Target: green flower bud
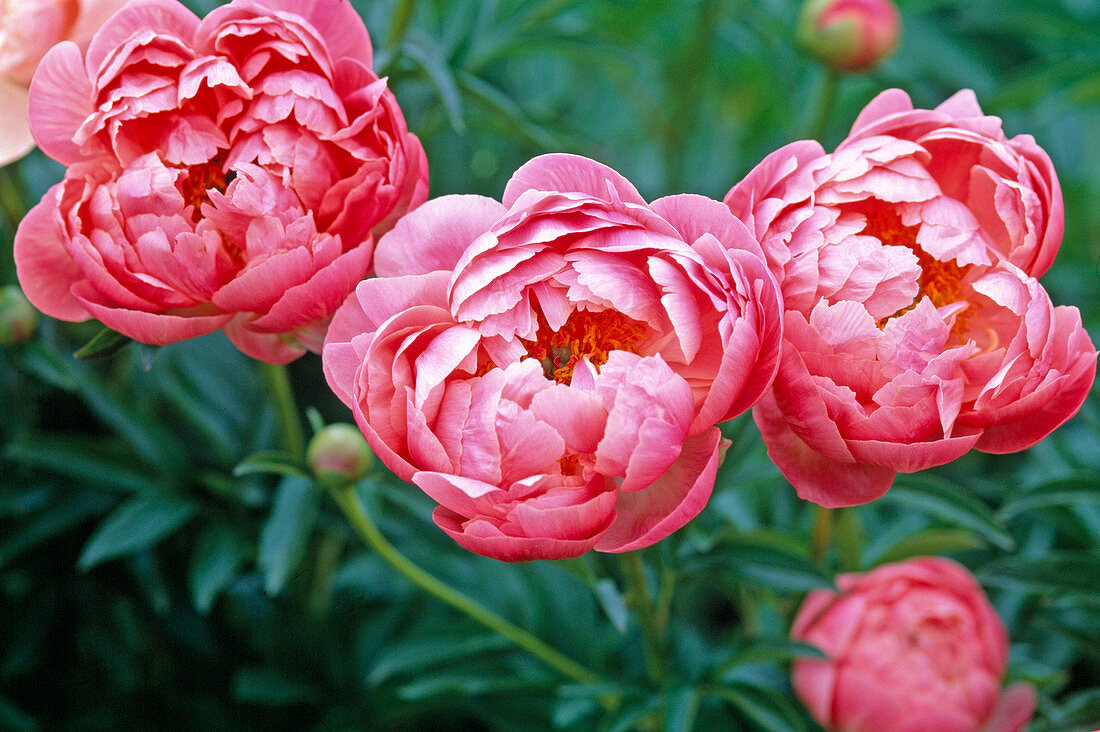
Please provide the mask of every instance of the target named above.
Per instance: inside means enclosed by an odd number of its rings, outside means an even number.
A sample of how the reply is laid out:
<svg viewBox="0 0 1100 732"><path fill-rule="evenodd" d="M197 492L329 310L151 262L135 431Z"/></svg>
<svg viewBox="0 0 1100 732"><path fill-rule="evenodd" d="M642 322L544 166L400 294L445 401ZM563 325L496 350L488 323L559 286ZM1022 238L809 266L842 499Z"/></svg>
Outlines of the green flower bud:
<svg viewBox="0 0 1100 732"><path fill-rule="evenodd" d="M372 466L374 456L359 430L355 426L345 423L337 423L326 426L313 437L308 446L306 456L308 465L316 478L323 482L354 482L366 475Z"/></svg>

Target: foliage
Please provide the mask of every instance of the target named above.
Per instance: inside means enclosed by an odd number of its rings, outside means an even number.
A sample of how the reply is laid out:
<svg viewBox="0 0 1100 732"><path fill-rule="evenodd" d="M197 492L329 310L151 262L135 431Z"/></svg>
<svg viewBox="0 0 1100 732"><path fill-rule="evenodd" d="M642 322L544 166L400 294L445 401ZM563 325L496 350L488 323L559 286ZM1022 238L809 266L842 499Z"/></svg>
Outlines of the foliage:
<svg viewBox="0 0 1100 732"><path fill-rule="evenodd" d="M651 680L629 579L611 556L591 554L571 561L507 565L464 552L430 523L431 501L377 466L356 488L385 536L413 561L601 676L597 683L573 683L504 639L419 591L363 546L334 505L277 447L277 419L256 366L218 335L155 349L128 344L100 361L72 358L100 329L45 320L35 339L0 351L0 472L0 729L670 729L816 730L789 690L789 660L818 651L786 640L791 617L805 591L831 584L834 574L921 554L949 555L974 570L1007 624L1013 644L1009 678L1030 680L1041 692L1033 732L1095 729L1100 723L1100 396L1095 389L1079 416L1027 453L999 456L974 453L939 469L902 478L882 500L821 519L770 464L750 417L723 426L732 443L708 508L685 529L643 552L643 571L669 665ZM499 0L356 2L376 42L376 60L429 154L433 195L472 191L498 196L509 173L533 155L559 149L589 155L622 171L649 198L685 190L719 197L766 153L806 134L816 113L823 73L792 46L794 0L639 0L633 3ZM822 139L827 148L839 141L862 105L885 86L905 87L919 106L933 106L962 86L974 88L986 111L1003 117L1008 134L1031 133L1054 157L1066 198L1066 241L1045 283L1056 302L1080 306L1087 326L1099 336L1100 156L1100 9L1080 0L912 0L900 3L905 31L897 54L868 76L844 78ZM36 153L3 171L3 284L16 281L9 248L15 220L61 175L57 166ZM306 356L289 368L297 399L326 423L349 420L326 386L317 356Z"/></svg>

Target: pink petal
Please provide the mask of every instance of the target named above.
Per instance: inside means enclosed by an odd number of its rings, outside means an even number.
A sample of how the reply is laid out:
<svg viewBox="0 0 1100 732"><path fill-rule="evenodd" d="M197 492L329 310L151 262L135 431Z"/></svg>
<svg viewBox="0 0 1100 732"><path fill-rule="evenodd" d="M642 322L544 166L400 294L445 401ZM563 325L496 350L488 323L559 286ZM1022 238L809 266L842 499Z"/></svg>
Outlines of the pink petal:
<svg viewBox="0 0 1100 732"><path fill-rule="evenodd" d="M984 724L979 732L1021 732L1026 727L1034 712L1037 704L1037 695L1034 687L1026 682L1017 682L1006 689L1001 696L995 709L988 721Z"/></svg>
<svg viewBox="0 0 1100 732"><path fill-rule="evenodd" d="M529 190L584 193L600 200L611 200L612 194L624 203L645 205L645 201L630 182L611 168L581 156L557 153L536 157L517 170L507 184L502 199L503 206L510 209L522 193Z"/></svg>
<svg viewBox="0 0 1100 732"><path fill-rule="evenodd" d="M28 117L28 93L26 88L8 79L0 78L0 167L26 155L34 146L34 140L31 134Z"/></svg>
<svg viewBox="0 0 1100 732"><path fill-rule="evenodd" d="M65 165L71 165L86 158L73 139L85 119L93 113L91 88L78 46L69 42L63 42L52 48L41 61L31 86L28 111L31 130L39 147L50 157Z"/></svg>
<svg viewBox="0 0 1100 732"><path fill-rule="evenodd" d="M639 491L619 493L616 519L594 546L599 552L624 552L649 546L682 527L702 510L711 494L717 469L728 443L722 440L720 431L716 428L685 440L678 460L662 475L647 487Z"/></svg>
<svg viewBox="0 0 1100 732"><path fill-rule="evenodd" d="M27 213L21 222L15 235L13 253L19 282L26 296L37 309L55 318L71 321L82 321L93 317L83 304L72 295L71 288L82 277L59 236L60 225L57 200L63 184L59 183L52 187L38 204Z"/></svg>
<svg viewBox="0 0 1100 732"><path fill-rule="evenodd" d="M490 228L507 211L501 204L490 198L472 195L449 195L427 202L400 219L391 231L379 240L375 253L375 272L384 277L408 274L421 274L437 270L453 270L467 245Z"/></svg>

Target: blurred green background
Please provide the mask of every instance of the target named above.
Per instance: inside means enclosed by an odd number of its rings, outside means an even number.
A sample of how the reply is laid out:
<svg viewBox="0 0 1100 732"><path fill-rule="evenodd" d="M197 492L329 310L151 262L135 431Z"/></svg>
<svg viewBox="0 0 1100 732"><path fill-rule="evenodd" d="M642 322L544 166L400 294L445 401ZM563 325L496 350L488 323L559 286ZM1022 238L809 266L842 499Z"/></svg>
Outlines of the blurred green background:
<svg viewBox="0 0 1100 732"><path fill-rule="evenodd" d="M78 362L70 355L99 329L44 320L33 340L0 352L0 730L393 730L672 729L815 730L786 681L789 658L800 651L783 642L801 595L841 572L917 554L948 554L975 571L1008 624L1013 641L1009 678L1034 682L1042 696L1032 732L1092 730L1100 725L1100 404L1095 388L1079 416L1033 450L1011 456L972 454L942 469L906 477L880 502L838 513L832 550L815 559L809 547L813 514L768 461L752 422L743 416L724 429L733 442L710 505L687 528L644 552L667 615L674 683L660 690L646 686L637 627L625 602L617 565L601 554L570 562L509 565L467 554L430 524L431 501L378 467L360 486L384 533L416 562L606 677L604 685L571 684L506 642L422 594L362 547L333 506L300 478L232 471L245 457L275 446L275 417L252 364L218 334L158 349L130 346L106 361ZM825 73L793 46L794 0L639 0L632 2L421 0L404 25L396 2L355 0L375 40L376 61L428 152L433 196L457 192L499 196L511 172L535 154L561 150L589 155L623 172L649 199L686 190L719 198L767 153L808 133ZM1064 189L1067 223L1061 255L1043 281L1057 303L1079 306L1096 343L1100 338L1100 8L1095 0L902 1L903 36L896 54L868 75L843 78L821 142L829 149L842 138L861 107L883 88L903 87L919 107L932 107L961 88L973 88L986 112L1002 117L1007 134L1031 133L1053 158ZM7 220L0 232L3 283L16 282L10 252L12 224L63 172L37 152L0 172ZM351 419L324 384L319 357L308 354L289 368L299 403L332 422ZM598 704L609 691L624 700L613 713Z"/></svg>

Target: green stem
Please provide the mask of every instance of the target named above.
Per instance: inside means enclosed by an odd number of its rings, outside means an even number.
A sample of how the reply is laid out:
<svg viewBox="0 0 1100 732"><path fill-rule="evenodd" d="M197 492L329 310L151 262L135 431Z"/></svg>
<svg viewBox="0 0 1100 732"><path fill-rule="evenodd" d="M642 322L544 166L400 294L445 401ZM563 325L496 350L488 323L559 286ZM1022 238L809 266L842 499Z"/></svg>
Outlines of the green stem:
<svg viewBox="0 0 1100 732"><path fill-rule="evenodd" d="M838 75L830 69L825 69L814 115L807 130L805 139L820 140L825 131L833 109L838 81Z"/></svg>
<svg viewBox="0 0 1100 732"><path fill-rule="evenodd" d="M626 581L629 600L639 622L643 639L643 651L645 659L647 674L652 682L657 685L662 685L665 677L663 643L654 607L648 589L643 565L638 550L619 554L621 564Z"/></svg>
<svg viewBox="0 0 1100 732"><path fill-rule="evenodd" d="M834 509L827 508L814 504L814 521L811 539L812 554L815 560L820 562L825 558L832 539L832 533L834 517Z"/></svg>
<svg viewBox="0 0 1100 732"><path fill-rule="evenodd" d="M396 549L381 533L368 514L353 485L331 489L331 494L355 531L379 556L418 587L516 644L574 681L585 684L594 684L601 681L599 676L548 645L530 633L507 621L489 609L445 584L413 563Z"/></svg>
<svg viewBox="0 0 1100 732"><path fill-rule="evenodd" d="M259 362L260 372L268 392L275 405L284 448L295 458L305 458L305 438L285 365Z"/></svg>
<svg viewBox="0 0 1100 732"><path fill-rule="evenodd" d="M402 39L410 23L417 4L417 0L399 0L393 14L391 23L386 40L386 49L393 49Z"/></svg>

